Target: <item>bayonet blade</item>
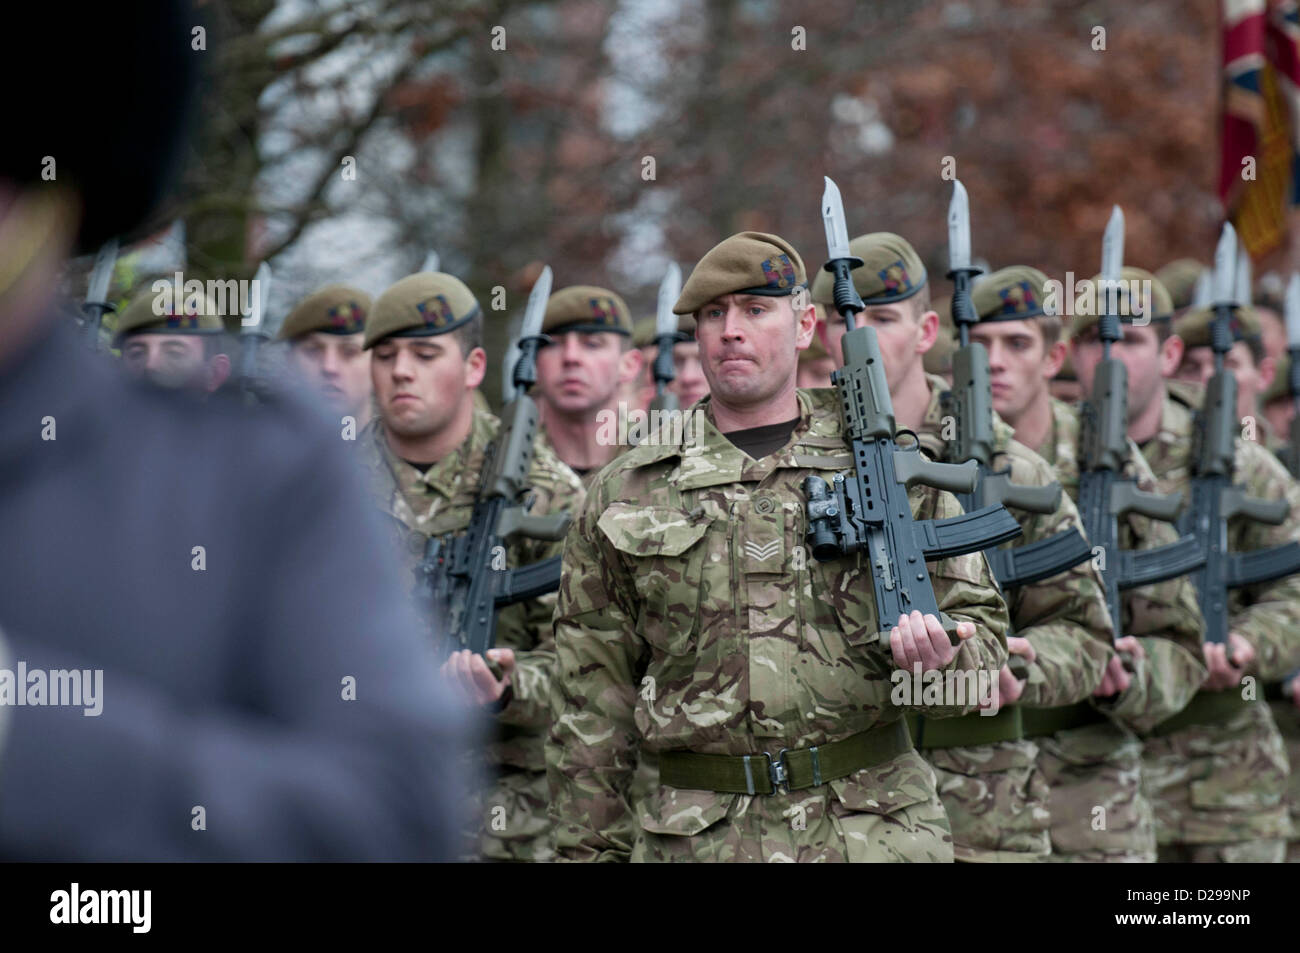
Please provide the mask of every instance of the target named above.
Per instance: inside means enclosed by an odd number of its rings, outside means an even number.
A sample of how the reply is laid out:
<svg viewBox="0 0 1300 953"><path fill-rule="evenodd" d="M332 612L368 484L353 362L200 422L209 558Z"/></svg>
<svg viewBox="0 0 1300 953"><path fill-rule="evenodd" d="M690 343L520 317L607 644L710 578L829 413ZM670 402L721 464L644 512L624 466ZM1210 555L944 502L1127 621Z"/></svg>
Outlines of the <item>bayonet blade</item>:
<svg viewBox="0 0 1300 953"><path fill-rule="evenodd" d="M1230 223L1225 223L1215 250L1214 262L1213 292L1215 305L1230 305L1234 304L1235 286L1235 270L1237 262L1237 246L1235 230Z"/></svg>
<svg viewBox="0 0 1300 953"><path fill-rule="evenodd" d="M1121 278L1124 253L1125 225L1123 212L1119 206L1115 205L1104 232L1101 268L1101 277L1103 281L1118 282Z"/></svg>
<svg viewBox="0 0 1300 953"><path fill-rule="evenodd" d="M1207 268L1201 271L1196 280L1191 303L1192 307L1197 308L1210 307L1213 303L1213 276L1211 270Z"/></svg>
<svg viewBox="0 0 1300 953"><path fill-rule="evenodd" d="M835 183L829 177L825 177L825 186L822 202L822 212L827 243L829 261L850 257L849 241L841 194Z"/></svg>
<svg viewBox="0 0 1300 953"><path fill-rule="evenodd" d="M954 188L948 211L949 270L956 271L969 268L971 264L971 246L968 195L960 180L954 180Z"/></svg>
<svg viewBox="0 0 1300 953"><path fill-rule="evenodd" d="M1235 280L1235 303L1243 307L1251 305L1252 301L1252 287L1253 279L1251 258L1244 245L1239 245L1237 256Z"/></svg>
<svg viewBox="0 0 1300 953"><path fill-rule="evenodd" d="M440 257L437 251L431 250L428 253L421 267L421 272L438 272L440 269Z"/></svg>
<svg viewBox="0 0 1300 953"><path fill-rule="evenodd" d="M670 262L667 270L661 282L658 292L656 322L656 337L675 334L678 329L678 317L672 310L681 293L681 270L675 262Z"/></svg>
<svg viewBox="0 0 1300 953"><path fill-rule="evenodd" d="M1292 273L1287 286L1284 302L1285 321L1289 346L1293 348L1300 347L1300 273Z"/></svg>
<svg viewBox="0 0 1300 953"><path fill-rule="evenodd" d="M98 250L89 281L86 303L98 305L107 303L107 297L118 252L118 239L112 238Z"/></svg>
<svg viewBox="0 0 1300 953"><path fill-rule="evenodd" d="M550 267L545 265L531 290L522 325L520 339L526 339L540 335L547 304L551 293L552 281L552 273Z"/></svg>

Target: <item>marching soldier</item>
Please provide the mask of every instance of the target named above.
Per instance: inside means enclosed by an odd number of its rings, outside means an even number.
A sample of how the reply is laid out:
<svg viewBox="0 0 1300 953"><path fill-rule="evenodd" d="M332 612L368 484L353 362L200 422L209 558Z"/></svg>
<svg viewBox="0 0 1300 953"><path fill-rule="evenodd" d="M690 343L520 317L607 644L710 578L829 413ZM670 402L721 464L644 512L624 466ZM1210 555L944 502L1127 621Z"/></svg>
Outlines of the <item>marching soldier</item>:
<svg viewBox="0 0 1300 953"><path fill-rule="evenodd" d="M822 564L806 558L804 478L833 475L849 466L836 393L795 389L797 351L808 346L816 316L802 293L807 277L798 252L777 236L746 231L722 241L697 264L673 310L696 316L696 335L710 392L680 434L663 428L605 469L570 531L555 625L557 664L547 761L559 853L572 860L952 860L952 844L932 771L913 749L900 710L891 703L891 671L995 672L1005 660L1006 612L981 554L940 560L930 566L938 605L958 622L959 645L952 646L937 617L900 617L886 653L879 646L869 558L861 554ZM960 513L950 495L919 487L910 498L921 519ZM640 748L658 756L658 785L631 785Z"/></svg>
<svg viewBox="0 0 1300 953"><path fill-rule="evenodd" d="M308 382L317 388L335 411L353 418L358 432L369 422L372 414L371 401L370 354L365 348L364 330L366 318L372 303L369 294L347 285L332 284L318 290L305 298L289 313L277 337L288 344L292 363Z"/></svg>
<svg viewBox="0 0 1300 953"><path fill-rule="evenodd" d="M1287 578L1232 596L1231 633L1226 647L1205 643L1201 652L1210 672L1203 686L1181 712L1155 726L1145 738L1143 758L1144 788L1154 808L1160 860L1281 862L1290 827L1284 802L1288 765L1282 742L1269 710L1241 683L1248 673L1265 680L1280 679L1300 661L1300 651L1294 633L1300 622L1300 579ZM1198 387L1167 382L1182 361L1183 343L1166 320L1137 325L1131 317L1122 319L1123 340L1113 346L1113 354L1126 365L1129 382L1128 435L1141 449L1163 494L1181 491L1187 496ZM1242 521L1228 535L1231 550L1249 550L1300 536L1300 491L1272 455L1256 444L1237 439L1236 474L1250 496L1291 500L1291 517L1278 528ZM1073 356L1081 379L1089 391L1102 351L1095 313L1074 316Z"/></svg>
<svg viewBox="0 0 1300 953"><path fill-rule="evenodd" d="M214 303L205 296L186 296L182 302L174 302L170 290L160 293L147 289L132 300L119 318L114 344L119 349L124 368L133 376L146 379L160 386L206 395L217 391L230 376L229 339Z"/></svg>
<svg viewBox="0 0 1300 953"><path fill-rule="evenodd" d="M1005 667L999 675L1001 709L993 716L982 713L956 719L917 718L919 745L939 776L939 793L952 823L956 860L972 862L1036 861L1046 859L1050 853L1048 787L1037 765L1038 745L1026 732L1024 707L1077 710L1102 680L1111 651L1112 631L1097 571L1086 561L1047 580L1016 588L1006 595L1014 636L1007 638L1010 652L1022 655L1029 665L1029 680L1020 682ZM910 242L891 232L863 235L850 243L850 251L866 263L854 271L855 285L866 306L863 317L877 329L899 426L919 434L922 447L937 460L947 461L952 431L943 398L950 386L941 376L925 373L923 358L937 339L940 319L931 306L926 270ZM1011 435L1011 428L995 419L995 469L1010 469L1015 484L1043 486L1055 481L1050 465ZM1024 532L1017 543L1032 543L1083 525L1072 501L1064 493L1055 512L1040 515L1012 509ZM813 299L829 304L833 290L829 274L823 272L814 285ZM983 304L987 281L976 286ZM844 322L836 321L836 339L842 337ZM1018 305L1029 309L1035 299L1021 299Z"/></svg>
<svg viewBox="0 0 1300 953"><path fill-rule="evenodd" d="M536 393L541 420L540 444L545 444L586 483L621 450L617 442L603 439L614 428L602 425L611 414L616 421L623 388L637 379L641 370L641 352L632 347L630 314L623 299L611 291L593 286L571 286L551 294L541 331L552 339L538 351Z"/></svg>
<svg viewBox="0 0 1300 953"><path fill-rule="evenodd" d="M1260 325L1252 307L1242 307L1238 313L1233 346L1224 358L1224 366L1237 380L1237 419L1242 422L1243 432L1248 438L1271 449L1275 447L1278 436L1260 410L1263 396L1275 378L1275 362L1264 350ZM1210 328L1214 317L1212 307L1200 307L1189 310L1174 324L1174 332L1182 340L1184 348L1180 364L1172 376L1173 380L1186 381L1204 387L1214 373L1214 352L1210 345Z"/></svg>
<svg viewBox="0 0 1300 953"><path fill-rule="evenodd" d="M379 296L366 322L364 347L369 350L377 416L361 437L378 504L401 525L408 566L413 573L429 537L465 531L476 500L485 454L501 423L496 417L474 406L473 394L483 378L486 359L482 346L482 314L473 293L453 275L425 272L403 278ZM496 647L487 654L499 667L499 676L480 656L456 652L442 669L474 700L495 715L496 731L486 756L498 776L480 811L479 853L489 860L547 860L552 858L542 746L549 717L548 695L554 656L551 623L553 595L510 606L500 612ZM546 446L537 445L529 477L535 498L529 512L536 515L577 510L584 498L581 483ZM560 553L560 544L521 539L508 546L507 561L511 567L533 563Z"/></svg>
<svg viewBox="0 0 1300 953"><path fill-rule="evenodd" d="M1206 676L1200 660L1201 624L1193 587L1186 576L1122 594L1123 636L1116 645L1136 659L1132 676L1115 653L1109 654L1105 676L1086 702L1065 707L1024 709L1026 729L1038 733L1039 766L1050 789L1052 860L1076 862L1155 862L1156 844L1152 809L1141 789L1141 743L1134 730L1145 731L1182 708ZM994 410L1013 428L1017 439L1031 447L1055 468L1056 479L1071 499L1078 503L1081 447L1079 411L1052 397L1049 387L1066 355L1060 316L1045 311L1047 277L1037 269L1014 265L991 274L977 285L971 300L981 320L971 328L971 339L984 345L988 354ZM1177 540L1173 526L1131 513L1120 523L1120 544L1124 549L1146 549ZM1130 443L1128 465L1144 490L1153 490L1155 481L1137 447ZM1155 320L1167 321L1171 305L1157 284ZM1105 811L1099 828L1096 807ZM1136 269L1126 269L1125 278L1135 277Z"/></svg>

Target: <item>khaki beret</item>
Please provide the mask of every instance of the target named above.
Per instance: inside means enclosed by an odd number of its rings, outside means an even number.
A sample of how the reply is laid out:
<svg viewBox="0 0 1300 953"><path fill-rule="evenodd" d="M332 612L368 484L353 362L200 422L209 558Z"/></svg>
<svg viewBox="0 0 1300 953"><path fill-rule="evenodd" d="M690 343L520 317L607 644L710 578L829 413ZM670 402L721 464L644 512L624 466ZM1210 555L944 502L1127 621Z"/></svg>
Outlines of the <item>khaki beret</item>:
<svg viewBox="0 0 1300 953"><path fill-rule="evenodd" d="M384 291L374 303L366 320L364 346L368 349L387 337L424 337L444 334L465 324L480 314L479 304L470 289L454 276L439 272L421 272L403 278Z"/></svg>
<svg viewBox="0 0 1300 953"><path fill-rule="evenodd" d="M369 294L352 287L341 284L330 284L314 292L299 302L285 319L278 336L278 340L290 340L314 332L321 332L340 335L349 335L363 332L367 315L371 309L372 300Z"/></svg>
<svg viewBox="0 0 1300 953"><path fill-rule="evenodd" d="M1173 330L1183 341L1187 348L1204 347L1211 346L1211 325L1215 316L1213 307L1201 307L1190 310L1174 323ZM1228 325L1234 342L1260 339L1261 327L1252 307L1239 307L1233 309Z"/></svg>
<svg viewBox="0 0 1300 953"><path fill-rule="evenodd" d="M1155 276L1165 287L1169 293L1175 310L1180 310L1191 305L1196 284L1201 274L1207 270L1206 266L1194 259L1184 258L1168 263L1156 272Z"/></svg>
<svg viewBox="0 0 1300 953"><path fill-rule="evenodd" d="M653 315L636 320L633 324L632 343L635 348L642 348L652 346L654 342L656 327L656 319Z"/></svg>
<svg viewBox="0 0 1300 953"><path fill-rule="evenodd" d="M119 344L124 337L140 333L214 335L224 332L224 325L213 301L205 294L184 294L179 307L173 307L173 291L170 283L165 291L159 292L149 289L136 296L122 312L117 322L115 344Z"/></svg>
<svg viewBox="0 0 1300 953"><path fill-rule="evenodd" d="M900 236L889 232L876 232L857 237L850 242L850 253L863 260L864 264L852 271L855 287L867 306L893 303L910 298L926 285L927 274L919 256L909 242ZM812 301L828 305L833 304L834 277L823 269L818 272L812 287Z"/></svg>
<svg viewBox="0 0 1300 953"><path fill-rule="evenodd" d="M1134 282L1150 282L1150 314L1146 316L1151 321L1169 320L1174 310L1173 302L1167 289L1152 273L1139 268L1126 266L1121 269L1121 287L1112 292L1099 288L1100 274L1086 281L1078 283L1075 288L1075 302L1069 303L1075 310L1071 326L1071 335L1076 336L1099 323L1108 293L1114 293L1120 322L1131 324L1146 305L1143 286L1138 285L1136 298L1132 294Z"/></svg>
<svg viewBox="0 0 1300 953"><path fill-rule="evenodd" d="M608 332L626 335L633 334L633 325L627 305L620 296L609 290L594 286L570 286L555 292L549 298L542 326L542 333L569 331L592 332Z"/></svg>
<svg viewBox="0 0 1300 953"><path fill-rule="evenodd" d="M757 232L742 232L728 238L716 245L700 260L692 271L673 310L680 315L693 314L705 304L720 296L735 293L774 296L788 296L798 287L807 287L807 276L802 259L790 244L776 235Z"/></svg>
<svg viewBox="0 0 1300 953"><path fill-rule="evenodd" d="M1022 265L1014 265L999 270L981 279L977 284L971 294L972 305L980 320L989 322L1021 320L1043 316L1045 312L1043 306L1046 292L1047 276L1037 269Z"/></svg>

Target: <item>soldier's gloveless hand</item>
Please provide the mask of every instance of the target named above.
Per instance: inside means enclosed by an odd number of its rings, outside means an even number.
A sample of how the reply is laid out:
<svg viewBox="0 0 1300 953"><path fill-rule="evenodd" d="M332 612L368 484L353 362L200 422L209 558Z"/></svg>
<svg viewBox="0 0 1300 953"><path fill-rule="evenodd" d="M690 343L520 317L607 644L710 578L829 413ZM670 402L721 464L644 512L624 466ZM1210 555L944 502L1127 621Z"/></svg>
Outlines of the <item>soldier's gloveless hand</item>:
<svg viewBox="0 0 1300 953"><path fill-rule="evenodd" d="M452 654L441 667L441 672L462 694L473 705L484 706L498 702L509 686L515 665L514 650L507 648L495 648L488 651L488 658L499 665L503 675L499 680L490 669L484 657L467 650L461 650Z"/></svg>
<svg viewBox="0 0 1300 953"><path fill-rule="evenodd" d="M1252 645L1237 632L1230 632L1226 644L1207 642L1202 646L1209 671L1204 686L1205 690L1216 691L1225 690L1239 685L1247 670L1254 661L1256 653Z"/></svg>
<svg viewBox="0 0 1300 953"><path fill-rule="evenodd" d="M890 643L895 664L905 671L913 671L916 665L920 664L923 670L939 670L947 666L957 654L960 644L953 645L937 616L931 614L923 616L919 611L914 611L909 615L901 615L898 624L891 630ZM975 633L975 625L969 622L958 622L957 633L960 640L971 638Z"/></svg>

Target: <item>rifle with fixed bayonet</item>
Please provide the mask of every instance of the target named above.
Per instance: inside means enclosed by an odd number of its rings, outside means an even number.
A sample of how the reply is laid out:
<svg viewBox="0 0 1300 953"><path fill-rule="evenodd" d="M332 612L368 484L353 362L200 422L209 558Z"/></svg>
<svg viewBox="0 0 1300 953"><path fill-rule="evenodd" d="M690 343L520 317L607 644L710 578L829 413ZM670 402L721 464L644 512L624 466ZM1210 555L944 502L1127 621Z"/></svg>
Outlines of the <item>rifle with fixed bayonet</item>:
<svg viewBox="0 0 1300 953"><path fill-rule="evenodd" d="M1238 431L1237 410L1237 380L1225 367L1225 356L1234 344L1232 325L1240 302L1249 300L1249 289L1243 289L1238 280L1247 280L1239 267L1235 230L1226 223L1215 252L1213 317L1210 330L1215 370L1207 385L1195 428L1191 464L1191 504L1178 524L1181 531L1200 539L1206 558L1204 564L1193 576L1204 621L1206 641L1226 644L1229 627L1228 595L1230 590L1271 581L1300 571L1300 544L1294 542L1244 553L1228 552L1228 521L1238 517L1267 525L1279 525L1287 519L1290 507L1285 499L1270 501L1246 496L1242 488L1234 484L1235 442Z"/></svg>
<svg viewBox="0 0 1300 953"><path fill-rule="evenodd" d="M255 291L248 315L241 317L240 344L239 385L244 394L248 395L257 393L260 379L258 357L261 346L269 340L269 335L266 331L265 306L270 293L272 277L269 264L264 261L259 266L252 281Z"/></svg>
<svg viewBox="0 0 1300 953"><path fill-rule="evenodd" d="M943 408L955 418L955 436L948 447L948 458L957 462L975 461L978 475L974 491L957 495L965 511L1000 503L1029 513L1050 514L1060 505L1062 490L1058 482L1042 486L1024 486L1011 482L1010 469L994 470L994 422L988 354L982 343L970 341L969 329L980 321L970 297L971 279L982 270L972 265L968 193L956 179L949 209L949 278L953 283L952 313L958 333L958 347L953 356L953 387L943 397ZM994 576L1003 590L1047 579L1076 566L1091 556L1091 546L1076 527L1048 538L1009 548L992 548L985 552Z"/></svg>
<svg viewBox="0 0 1300 953"><path fill-rule="evenodd" d="M681 292L681 270L675 262L671 261L658 289L655 342L657 351L653 367L656 394L649 404L649 411L675 411L680 408L677 396L666 388L676 377L673 349L674 345L686 338L678 331L678 316L673 312L673 307Z"/></svg>
<svg viewBox="0 0 1300 953"><path fill-rule="evenodd" d="M1289 426L1289 437L1287 445L1277 454L1294 478L1300 478L1300 274L1292 273L1285 294L1284 310L1289 356L1287 379L1287 388L1294 410Z"/></svg>
<svg viewBox="0 0 1300 953"><path fill-rule="evenodd" d="M468 526L462 533L430 538L415 574L424 599L436 618L446 619L452 648L483 654L495 644L497 609L558 590L562 557L557 556L526 566L511 569L504 566L505 545L517 536L554 542L563 538L569 526L570 514L532 515L528 514L529 478L538 423L538 409L528 390L536 380L536 357L539 347L550 340L540 332L552 282L550 267L545 267L531 291L518 343L520 355L510 372L515 396L502 410L500 431L486 452L477 496Z"/></svg>
<svg viewBox="0 0 1300 953"><path fill-rule="evenodd" d="M1164 495L1138 490L1136 479L1123 473L1129 454L1127 409L1128 389L1126 365L1111 356L1112 344L1122 339L1118 303L1123 264L1124 226L1123 213L1116 205L1104 233L1101 271L1096 297L1099 314L1099 334L1104 354L1096 369L1092 391L1081 407L1079 507L1089 542L1104 555L1100 574L1116 640L1123 636L1120 592L1184 575L1205 564L1200 542L1184 533L1178 541L1148 550L1121 550L1119 543L1119 519L1130 512L1173 523L1182 503L1182 493Z"/></svg>
<svg viewBox="0 0 1300 953"><path fill-rule="evenodd" d="M914 611L939 617L953 645L958 644L955 622L939 609L925 562L984 550L1019 536L1022 528L1003 506L993 505L947 519L914 520L906 491L917 483L957 493L974 491L978 473L976 463L948 464L933 462L923 455L913 433L911 449L900 449L882 356L874 328L857 324L857 316L865 307L854 286L851 271L864 263L850 252L847 228L839 188L827 177L822 210L830 257L824 268L834 276L833 303L849 328L842 341L844 366L831 375L840 398L844 435L850 446L854 468L835 476L831 485L817 475L805 478L807 539L815 559L824 562L864 551L870 563L881 644L888 647L889 633L900 617Z"/></svg>
<svg viewBox="0 0 1300 953"><path fill-rule="evenodd" d="M104 244L97 253L88 284L87 296L82 306L86 342L91 351L98 351L101 343L100 333L103 317L108 312L116 311L116 306L108 301L107 297L117 257L118 247L118 240L114 237Z"/></svg>

